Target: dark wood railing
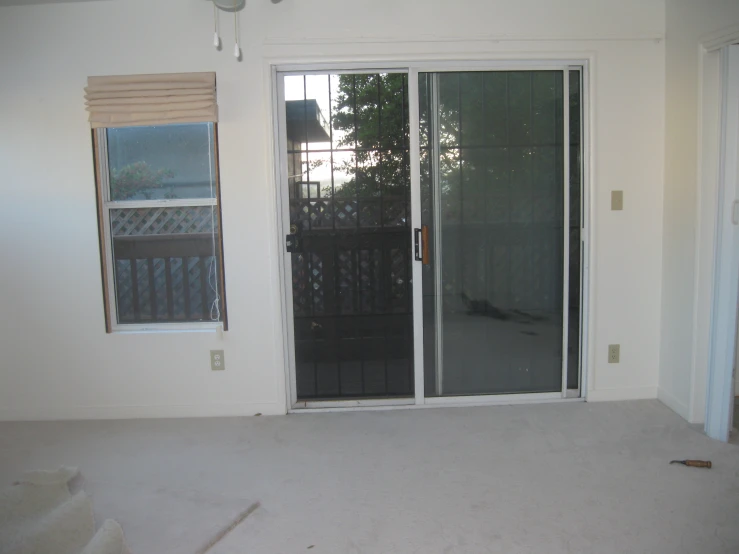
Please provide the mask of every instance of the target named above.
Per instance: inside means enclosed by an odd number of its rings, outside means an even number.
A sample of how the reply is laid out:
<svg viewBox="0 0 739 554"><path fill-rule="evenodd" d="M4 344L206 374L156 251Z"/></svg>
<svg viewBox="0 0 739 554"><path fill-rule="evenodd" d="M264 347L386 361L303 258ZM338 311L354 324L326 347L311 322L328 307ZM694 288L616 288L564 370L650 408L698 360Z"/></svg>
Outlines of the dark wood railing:
<svg viewBox="0 0 739 554"><path fill-rule="evenodd" d="M140 236L122 236L114 238L114 253L116 293L119 323L175 322L192 321L211 321L211 307L215 299L216 272L211 267L214 261L213 242L211 233Z"/></svg>

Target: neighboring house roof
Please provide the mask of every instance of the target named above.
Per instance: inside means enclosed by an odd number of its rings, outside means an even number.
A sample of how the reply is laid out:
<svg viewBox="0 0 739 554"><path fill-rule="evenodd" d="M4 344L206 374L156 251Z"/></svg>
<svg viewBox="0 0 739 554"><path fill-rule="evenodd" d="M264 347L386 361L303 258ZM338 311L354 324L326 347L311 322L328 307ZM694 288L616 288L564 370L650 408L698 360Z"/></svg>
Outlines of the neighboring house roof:
<svg viewBox="0 0 739 554"><path fill-rule="evenodd" d="M287 139L302 142L330 142L329 125L326 119L322 113L315 99L308 99L306 100L294 100L286 101L286 123Z"/></svg>

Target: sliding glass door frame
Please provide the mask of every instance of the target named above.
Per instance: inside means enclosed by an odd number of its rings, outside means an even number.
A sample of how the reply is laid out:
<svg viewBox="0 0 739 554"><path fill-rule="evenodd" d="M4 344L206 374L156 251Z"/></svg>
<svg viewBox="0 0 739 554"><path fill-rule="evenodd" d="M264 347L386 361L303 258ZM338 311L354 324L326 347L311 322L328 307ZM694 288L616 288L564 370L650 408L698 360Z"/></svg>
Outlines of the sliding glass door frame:
<svg viewBox="0 0 739 554"><path fill-rule="evenodd" d="M277 225L279 252L279 269L282 285L282 305L286 387L288 412L300 411L425 407L441 405L477 405L584 400L588 389L587 375L589 320L590 252L590 226L589 109L589 64L587 59L546 60L532 59L528 60L474 61L440 61L349 63L305 63L272 65L275 181L277 200ZM292 328L293 316L290 271L290 256L284 249L285 230L289 228L288 200L283 191L286 176L285 123L279 113L285 101L282 79L287 75L382 72L387 73L407 73L410 135L411 232L421 227L419 73L435 73L473 71L532 71L536 70L563 71L564 146L564 252L562 360L562 387L561 392L517 394L488 394L465 396L426 397L424 381L422 262L413 260L412 265L414 376L414 397L406 399L379 399L320 401L304 402L297 399L294 333ZM569 144L569 74L571 70L580 70L581 124L581 165L580 284L579 367L578 394L568 396L567 381L568 346L569 248ZM437 262L437 284L440 266Z"/></svg>
<svg viewBox="0 0 739 554"><path fill-rule="evenodd" d="M427 397L424 390L424 374L423 323L421 315L414 317L416 343L415 347L416 405L485 404L536 401L547 401L572 398L583 398L585 390L585 342L587 330L585 292L587 288L587 207L589 202L586 169L581 166L580 193L581 202L580 249L580 265L581 270L580 289L581 300L578 345L580 355L578 389L574 395L567 388L570 277L569 272L570 242L570 139L569 75L572 70L580 71L580 96L582 104L581 130L582 165L586 163L587 102L586 97L587 62L583 60L571 61L541 61L488 63L474 62L452 62L425 64L410 68L409 82L418 86L418 73L432 73L434 81L438 81L438 74L450 72L529 71L561 71L563 76L563 207L563 283L561 388L559 392L513 394L491 394ZM435 225L433 235L429 238L433 241L435 257L433 265L436 307L434 311L436 338L434 348L437 392L443 390L443 341L439 340L443 329L443 318L440 306L442 294L441 225ZM413 228L421 228L420 189L420 148L419 113L417 105L411 112L411 162L416 180L412 180L414 213ZM415 262L414 267L414 305L422 311L421 292L421 263ZM432 161L431 171L435 198L440 198L438 161ZM433 201L434 221L440 221L440 202ZM433 107L438 103L438 87L434 82L431 92ZM429 139L435 142L431 150L438 152L438 132ZM411 91L419 98L417 89ZM435 118L438 110L433 110Z"/></svg>

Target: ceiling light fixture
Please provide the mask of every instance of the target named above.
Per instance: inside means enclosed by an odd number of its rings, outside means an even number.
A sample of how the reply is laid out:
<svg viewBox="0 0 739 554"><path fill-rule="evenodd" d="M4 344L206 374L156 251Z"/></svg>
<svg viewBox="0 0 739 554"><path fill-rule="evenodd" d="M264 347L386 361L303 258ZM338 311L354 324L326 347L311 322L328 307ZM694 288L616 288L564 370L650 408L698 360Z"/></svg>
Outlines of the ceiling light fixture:
<svg viewBox="0 0 739 554"><path fill-rule="evenodd" d="M237 60L241 60L241 51L239 43L240 29L238 12L245 8L246 0L211 0L214 7L214 32L213 45L217 50L221 50L222 44L219 31L218 9L234 14L234 29L235 43L233 53ZM270 0L274 4L280 3L283 0Z"/></svg>
<svg viewBox="0 0 739 554"><path fill-rule="evenodd" d="M215 6L222 10L231 12L240 10L244 8L247 0L212 0Z"/></svg>

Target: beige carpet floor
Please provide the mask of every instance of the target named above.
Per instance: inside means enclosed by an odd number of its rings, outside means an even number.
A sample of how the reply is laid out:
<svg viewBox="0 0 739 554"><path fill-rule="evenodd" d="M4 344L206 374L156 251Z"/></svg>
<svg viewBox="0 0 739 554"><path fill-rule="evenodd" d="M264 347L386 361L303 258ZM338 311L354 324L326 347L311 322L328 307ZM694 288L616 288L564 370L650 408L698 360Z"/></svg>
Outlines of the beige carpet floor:
<svg viewBox="0 0 739 554"><path fill-rule="evenodd" d="M75 468L63 468L55 471L33 471L25 473L22 478L0 493L0 553L7 554L131 554L125 544L121 527L114 520L106 520L96 532L91 501L84 491L71 492L70 483L79 474Z"/></svg>
<svg viewBox="0 0 739 554"><path fill-rule="evenodd" d="M631 402L550 404L472 408L453 408L220 419L61 422L0 424L0 483L9 483L28 467L80 466L97 516L114 518L123 526L130 549L137 554L192 554L247 508L259 502L259 507L217 545L208 554L356 554L599 553L710 554L739 552L739 447L710 440L656 400ZM711 471L667 464L670 459L709 458L714 464Z"/></svg>

